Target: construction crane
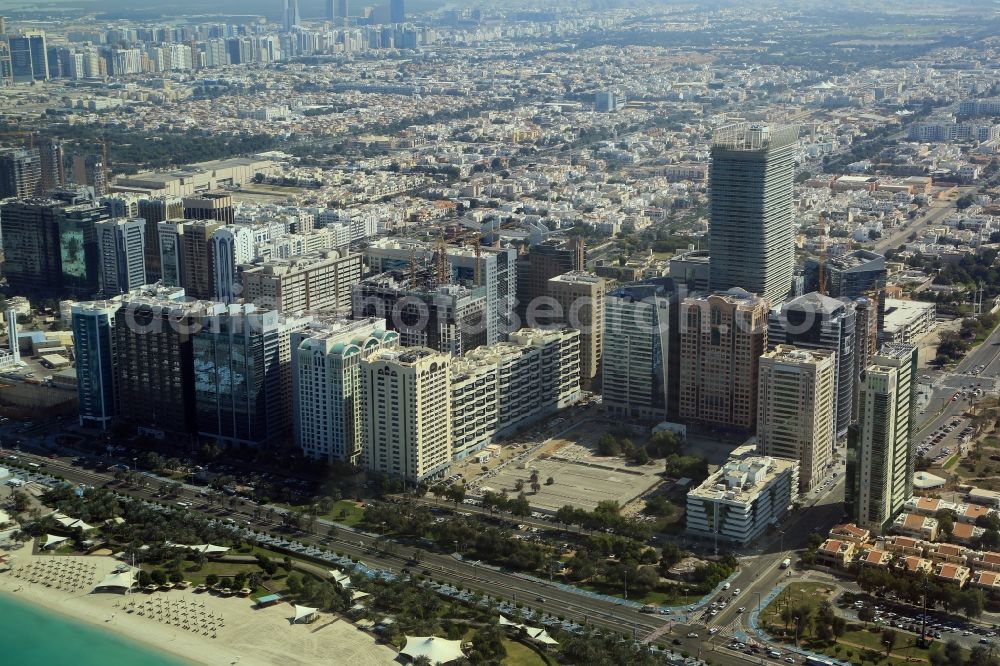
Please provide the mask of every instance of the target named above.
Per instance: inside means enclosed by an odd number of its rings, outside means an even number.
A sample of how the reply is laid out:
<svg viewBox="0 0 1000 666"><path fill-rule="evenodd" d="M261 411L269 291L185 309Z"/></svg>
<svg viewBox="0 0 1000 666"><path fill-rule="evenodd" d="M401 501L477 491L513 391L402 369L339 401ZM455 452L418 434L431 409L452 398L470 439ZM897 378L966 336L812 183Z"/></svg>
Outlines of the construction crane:
<svg viewBox="0 0 1000 666"><path fill-rule="evenodd" d="M450 272L447 257L447 248L443 236L438 238L435 254L435 271L438 284L446 284L450 282Z"/></svg>
<svg viewBox="0 0 1000 666"><path fill-rule="evenodd" d="M9 136L28 136L28 148L34 148L35 132L32 131L16 130L14 131L8 131L0 132L0 137Z"/></svg>

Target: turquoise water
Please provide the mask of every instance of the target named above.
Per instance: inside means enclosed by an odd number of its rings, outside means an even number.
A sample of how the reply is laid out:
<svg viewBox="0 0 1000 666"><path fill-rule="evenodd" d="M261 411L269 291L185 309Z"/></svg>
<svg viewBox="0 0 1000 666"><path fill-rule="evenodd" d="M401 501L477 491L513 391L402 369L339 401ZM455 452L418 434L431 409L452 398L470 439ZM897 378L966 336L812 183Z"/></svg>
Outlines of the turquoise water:
<svg viewBox="0 0 1000 666"><path fill-rule="evenodd" d="M60 615L48 613L37 606L22 603L0 594L0 644L3 650L2 663L14 665L26 664L53 665L72 664L76 666L184 666L184 662L158 651L153 651L103 630L77 623Z"/></svg>

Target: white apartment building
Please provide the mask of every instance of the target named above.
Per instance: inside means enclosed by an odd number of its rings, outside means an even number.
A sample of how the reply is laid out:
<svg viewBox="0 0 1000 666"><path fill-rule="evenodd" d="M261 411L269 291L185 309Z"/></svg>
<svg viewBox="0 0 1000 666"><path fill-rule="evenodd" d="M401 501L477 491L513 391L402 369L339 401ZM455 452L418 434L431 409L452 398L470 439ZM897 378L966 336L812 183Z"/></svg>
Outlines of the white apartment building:
<svg viewBox="0 0 1000 666"><path fill-rule="evenodd" d="M511 335L509 341L478 348L452 361L451 393L453 445L453 460L460 460L484 448L495 439L577 402L581 398L580 375L580 333L567 328L559 330L523 329Z"/></svg>
<svg viewBox="0 0 1000 666"><path fill-rule="evenodd" d="M360 464L364 440L363 431L364 417L360 398L361 388L361 362L365 356L380 350L398 346L398 334L387 330L383 319L368 319L357 321L344 320L326 324L318 324L292 335L292 380L294 435L296 444L307 458Z"/></svg>
<svg viewBox="0 0 1000 666"><path fill-rule="evenodd" d="M364 463L368 469L416 483L445 475L451 461L452 441L450 390L449 391L451 357L427 348L380 349L362 360L364 426Z"/></svg>
<svg viewBox="0 0 1000 666"><path fill-rule="evenodd" d="M799 460L799 491L806 492L827 475L836 441L835 422L836 351L823 349L802 349L789 345L778 345L774 350L763 355L760 360L758 387L758 410L757 427L758 449L762 455Z"/></svg>

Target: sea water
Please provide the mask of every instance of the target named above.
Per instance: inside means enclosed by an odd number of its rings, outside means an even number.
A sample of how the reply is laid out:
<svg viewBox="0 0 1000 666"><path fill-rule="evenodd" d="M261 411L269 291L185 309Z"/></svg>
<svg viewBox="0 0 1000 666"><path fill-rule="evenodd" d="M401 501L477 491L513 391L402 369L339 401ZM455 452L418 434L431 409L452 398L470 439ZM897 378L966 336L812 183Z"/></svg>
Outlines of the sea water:
<svg viewBox="0 0 1000 666"><path fill-rule="evenodd" d="M166 654L119 637L111 632L75 621L59 614L50 613L37 606L20 602L6 595L0 596L0 663L16 666L27 665L122 666L184 666L185 662Z"/></svg>

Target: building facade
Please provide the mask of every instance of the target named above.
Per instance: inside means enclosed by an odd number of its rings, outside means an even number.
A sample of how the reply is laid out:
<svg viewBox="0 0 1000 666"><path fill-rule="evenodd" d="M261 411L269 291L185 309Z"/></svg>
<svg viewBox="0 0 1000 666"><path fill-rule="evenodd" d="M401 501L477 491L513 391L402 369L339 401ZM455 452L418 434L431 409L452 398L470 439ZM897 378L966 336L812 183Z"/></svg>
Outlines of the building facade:
<svg viewBox="0 0 1000 666"><path fill-rule="evenodd" d="M805 493L829 474L828 466L833 459L835 440L835 417L836 351L822 349L810 350L780 344L772 351L764 354L759 361L757 437L759 451L766 456L797 460L799 464L799 491Z"/></svg>
<svg viewBox="0 0 1000 666"><path fill-rule="evenodd" d="M452 447L451 409L449 390L451 359L445 354L426 348L377 350L362 361L363 410L365 414L364 463L369 470L417 483L443 476L450 466Z"/></svg>
<svg viewBox="0 0 1000 666"><path fill-rule="evenodd" d="M292 368L295 442L307 458L361 464L364 442L364 413L362 409L362 359L380 350L398 347L398 334L386 329L385 320L368 319L359 321L342 321L312 327L292 334Z"/></svg>
<svg viewBox="0 0 1000 666"><path fill-rule="evenodd" d="M661 284L639 284L626 286L609 293L605 300L605 309L602 363L602 405L608 416L630 420L660 422L677 413L679 331L676 320L678 305L675 292Z"/></svg>
<svg viewBox="0 0 1000 666"><path fill-rule="evenodd" d="M915 386L917 379L917 348L911 345L889 344L883 346L864 372L858 423L852 427L848 440L845 500L853 521L860 526L880 533L887 529L912 496L914 465L913 429L915 417Z"/></svg>
<svg viewBox="0 0 1000 666"><path fill-rule="evenodd" d="M812 292L786 302L772 309L769 316L769 345L788 344L807 349L829 349L836 352L837 373L836 382L836 434L839 440L846 437L848 428L852 422L855 374L856 322L855 303L846 299L834 299L816 292Z"/></svg>
<svg viewBox="0 0 1000 666"><path fill-rule="evenodd" d="M780 523L797 497L798 479L798 462L793 460L756 456L745 456L728 461L687 496L686 530L689 535L721 541L731 545L745 546L760 537L772 526Z"/></svg>
<svg viewBox="0 0 1000 666"><path fill-rule="evenodd" d="M115 327L117 310L121 307L121 300L76 303L72 307L72 327L75 352L80 426L95 427L105 431L113 422L117 414L116 395L116 359L117 355Z"/></svg>
<svg viewBox="0 0 1000 666"><path fill-rule="evenodd" d="M351 288L361 279L362 267L362 258L360 254L343 255L335 250L327 250L285 260L269 260L250 266L244 266L242 272L243 298L261 307L288 312L311 312L345 313L351 310Z"/></svg>
<svg viewBox="0 0 1000 666"><path fill-rule="evenodd" d="M745 123L719 129L712 140L709 185L710 217L710 288L715 291L742 288L774 302L782 300L791 289L794 264L793 243L793 209L794 147L798 137L798 126L776 127Z"/></svg>
<svg viewBox="0 0 1000 666"><path fill-rule="evenodd" d="M767 301L740 288L702 298L686 298L681 304L678 320L680 328L679 416L706 426L745 435L755 430L757 411L757 391L759 360L767 346Z"/></svg>
<svg viewBox="0 0 1000 666"><path fill-rule="evenodd" d="M140 219L111 219L95 223L100 265L100 289L107 299L136 289L146 284L145 253L145 222Z"/></svg>
<svg viewBox="0 0 1000 666"><path fill-rule="evenodd" d="M554 320L580 331L581 382L585 390L599 391L604 338L605 294L608 285L604 279L585 272L575 271L553 277L548 281L547 294L558 307L559 314Z"/></svg>

